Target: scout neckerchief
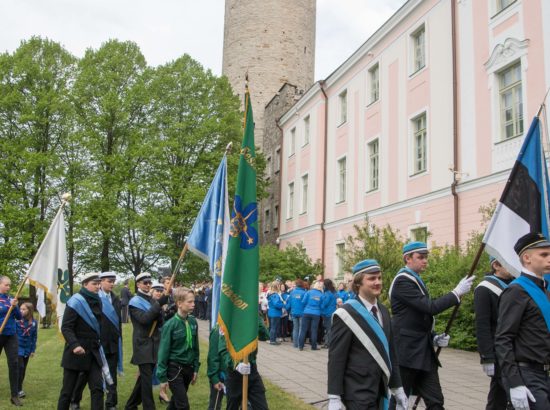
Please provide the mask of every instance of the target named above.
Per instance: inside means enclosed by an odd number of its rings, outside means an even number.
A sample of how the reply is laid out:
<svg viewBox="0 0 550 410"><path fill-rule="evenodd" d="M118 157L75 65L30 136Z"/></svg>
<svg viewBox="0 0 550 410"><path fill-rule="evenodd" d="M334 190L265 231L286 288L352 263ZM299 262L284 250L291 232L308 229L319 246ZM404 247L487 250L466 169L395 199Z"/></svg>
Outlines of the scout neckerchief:
<svg viewBox="0 0 550 410"><path fill-rule="evenodd" d="M100 288L99 295L102 302L102 312L109 320L120 333L120 324L118 315L115 310L110 299L108 294L101 289ZM123 374L123 361L122 342L121 335L119 335L118 342L118 355L117 370L119 374Z"/></svg>
<svg viewBox="0 0 550 410"><path fill-rule="evenodd" d="M480 287L485 287L498 296L502 295L501 294L509 285L495 275L487 275L482 282L479 283L476 289Z"/></svg>
<svg viewBox="0 0 550 410"><path fill-rule="evenodd" d="M20 320L15 321L19 324L22 334L22 336L29 337L30 337L30 332L33 327L34 323L35 322L31 319L30 321L27 321L28 325L25 325L25 320L24 318Z"/></svg>
<svg viewBox="0 0 550 410"><path fill-rule="evenodd" d="M355 299L350 299L345 304L349 305L364 319L367 324L373 331L383 346L383 351L379 350L370 338L368 334L363 331L360 326L350 314L343 308L337 309L334 314L341 318L348 327L363 345L380 367L384 375L385 386L388 385L391 374L391 365L388 340L380 324L362 303ZM388 410L388 394L386 393L379 402L379 409Z"/></svg>
<svg viewBox="0 0 550 410"><path fill-rule="evenodd" d="M545 292L539 287L531 280L524 276L520 276L514 280L511 284L517 284L524 289L533 300L536 304L542 313L547 326L549 333L550 331L550 302Z"/></svg>
<svg viewBox="0 0 550 410"><path fill-rule="evenodd" d="M189 350L193 347L192 334L191 327L188 322L188 315L185 319L180 316L179 313L176 313L175 317L181 322L184 324L186 332L186 346Z"/></svg>
<svg viewBox="0 0 550 410"><path fill-rule="evenodd" d="M86 323L89 326L97 333L99 340L100 338L100 325L97 319L91 310L89 305L85 298L79 293L72 296L67 302L67 306L71 307ZM112 385L113 382L103 348L100 342L99 347L100 356L102 363L102 374L107 384Z"/></svg>
<svg viewBox="0 0 550 410"><path fill-rule="evenodd" d="M144 311L148 311L151 307L151 305L149 301L142 297L138 295L136 295L130 300L129 305L130 306L137 308Z"/></svg>
<svg viewBox="0 0 550 410"><path fill-rule="evenodd" d="M422 294L424 295L428 294L426 286L420 277L416 272L409 268L405 266L398 273L394 278L390 286L389 293L390 300L391 298L393 288L396 281L399 277L405 277L414 282L415 282Z"/></svg>

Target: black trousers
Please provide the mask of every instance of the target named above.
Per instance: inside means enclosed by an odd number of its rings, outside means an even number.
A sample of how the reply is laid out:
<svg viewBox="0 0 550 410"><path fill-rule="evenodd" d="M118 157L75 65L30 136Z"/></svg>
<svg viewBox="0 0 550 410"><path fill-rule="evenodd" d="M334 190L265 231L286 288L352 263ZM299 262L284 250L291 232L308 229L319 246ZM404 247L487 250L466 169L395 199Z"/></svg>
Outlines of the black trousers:
<svg viewBox="0 0 550 410"><path fill-rule="evenodd" d="M536 370L530 368L520 367L520 372L525 385L530 391L536 399L535 404L529 400L530 410L546 410L550 409L550 376L547 372Z"/></svg>
<svg viewBox="0 0 550 410"><path fill-rule="evenodd" d="M57 407L58 410L65 410L69 409L72 396L79 379L79 374L83 373L83 377L88 385L90 390L91 402L91 409L96 410L102 410L104 405L103 394L103 381L101 369L98 363L92 360L92 364L88 372L80 372L79 370L64 369L63 378L63 383Z"/></svg>
<svg viewBox="0 0 550 410"><path fill-rule="evenodd" d="M107 385L107 393L105 403L105 408L116 407L118 402L117 393L117 370L118 354L106 354L106 357L110 371L113 381L114 385ZM71 403L75 403L79 404L81 402L83 394L87 381L87 377L85 373L81 372L78 377L77 383L75 385L72 395L71 399Z"/></svg>
<svg viewBox="0 0 550 410"><path fill-rule="evenodd" d="M360 401L348 401L344 400L344 405L345 403L346 410L378 410L379 406L377 404Z"/></svg>
<svg viewBox="0 0 550 410"><path fill-rule="evenodd" d="M19 369L18 384L18 390L19 392L23 390L23 382L25 377L27 365L29 360L29 356L26 357L22 356L18 356L18 365Z"/></svg>
<svg viewBox="0 0 550 410"><path fill-rule="evenodd" d="M210 384L210 393L208 410L221 410L222 404L223 399L225 394L223 390L217 390L211 382Z"/></svg>
<svg viewBox="0 0 550 410"><path fill-rule="evenodd" d="M498 364L495 363L495 375L491 378L487 400L486 410L513 410L513 407L508 402L506 389L504 387L501 376L500 371Z"/></svg>
<svg viewBox="0 0 550 410"><path fill-rule="evenodd" d="M141 403L145 410L156 410L152 389L152 377L154 365L153 363L148 363L139 365L139 374L132 392L125 406L125 410L136 410Z"/></svg>
<svg viewBox="0 0 550 410"><path fill-rule="evenodd" d="M16 397L19 391L18 387L19 377L18 350L18 342L17 335L0 335L0 355L4 349L6 354L9 374L10 389L11 397Z"/></svg>
<svg viewBox="0 0 550 410"><path fill-rule="evenodd" d="M253 410L268 410L268 406L265 394L265 388L260 375L258 372L256 364L252 364L248 384L248 400L251 405ZM227 410L237 410L241 407L242 401L242 375L236 371L228 371L228 374L225 385L226 385Z"/></svg>
<svg viewBox="0 0 550 410"><path fill-rule="evenodd" d="M439 379L438 371L437 367L430 371L424 371L400 366L400 373L405 393L408 396L415 394L423 398L427 410L444 410L444 399ZM394 410L396 407L395 397L391 397L389 409Z"/></svg>
<svg viewBox="0 0 550 410"><path fill-rule="evenodd" d="M183 365L169 361L167 371L167 376L170 389L172 393L171 399L167 408L167 410L186 410L190 409L187 393L189 386L193 378L194 371L192 366L188 365Z"/></svg>

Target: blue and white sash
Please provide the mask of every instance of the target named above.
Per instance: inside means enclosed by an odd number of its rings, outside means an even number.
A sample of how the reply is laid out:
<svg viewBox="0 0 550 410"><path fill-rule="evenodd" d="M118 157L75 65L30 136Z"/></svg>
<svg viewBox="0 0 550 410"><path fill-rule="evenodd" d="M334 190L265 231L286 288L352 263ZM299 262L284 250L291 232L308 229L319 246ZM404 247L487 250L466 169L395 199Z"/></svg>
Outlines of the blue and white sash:
<svg viewBox="0 0 550 410"><path fill-rule="evenodd" d="M129 305L130 306L137 308L144 311L148 311L151 307L151 305L149 301L148 302L145 298L138 296L140 295L136 295L130 300Z"/></svg>
<svg viewBox="0 0 550 410"><path fill-rule="evenodd" d="M89 305L85 299L81 294L77 293L72 296L67 302L67 306L71 307L97 334L100 340L100 325L97 319L91 310ZM104 380L108 385L112 385L113 382L103 348L100 342L99 347L100 356L102 363L102 372Z"/></svg>
<svg viewBox="0 0 550 410"><path fill-rule="evenodd" d="M511 284L517 284L523 288L533 300L542 312L545 321L549 332L550 332L550 303L545 292L532 281L524 276L520 276L514 280Z"/></svg>
<svg viewBox="0 0 550 410"><path fill-rule="evenodd" d="M106 293L102 289L98 292L102 302L102 312L116 328L120 331L120 324L118 315L115 310L113 306L111 301ZM119 336L118 343L118 355L117 370L119 374L123 374L123 362L122 341L121 336Z"/></svg>
<svg viewBox="0 0 550 410"><path fill-rule="evenodd" d="M499 297L504 289L508 288L508 284L503 281L494 275L487 275L483 281L479 283L476 289L480 287L484 287L491 291ZM496 284L492 282L498 283Z"/></svg>
<svg viewBox="0 0 550 410"><path fill-rule="evenodd" d="M550 274L545 274L544 277L545 282L546 286L546 288L549 292L550 290Z"/></svg>
<svg viewBox="0 0 550 410"><path fill-rule="evenodd" d="M427 290L426 286L418 274L409 268L407 267L403 267L394 278L390 286L389 293L389 298L391 299L392 292L394 285L396 281L399 277L405 277L410 280L414 282L418 287L423 296L427 294Z"/></svg>

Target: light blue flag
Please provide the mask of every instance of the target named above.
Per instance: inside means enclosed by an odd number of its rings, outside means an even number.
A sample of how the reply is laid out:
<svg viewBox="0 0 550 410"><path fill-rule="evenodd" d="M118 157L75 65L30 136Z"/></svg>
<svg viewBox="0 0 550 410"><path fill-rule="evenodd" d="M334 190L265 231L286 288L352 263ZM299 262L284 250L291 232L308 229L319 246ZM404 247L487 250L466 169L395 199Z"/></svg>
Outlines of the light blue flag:
<svg viewBox="0 0 550 410"><path fill-rule="evenodd" d="M209 262L210 271L213 278L213 285L211 299L212 313L211 311L212 324L217 323L222 277L229 236L229 226L230 222L229 213L227 183L227 159L224 155L196 219L187 241L188 249L201 258Z"/></svg>

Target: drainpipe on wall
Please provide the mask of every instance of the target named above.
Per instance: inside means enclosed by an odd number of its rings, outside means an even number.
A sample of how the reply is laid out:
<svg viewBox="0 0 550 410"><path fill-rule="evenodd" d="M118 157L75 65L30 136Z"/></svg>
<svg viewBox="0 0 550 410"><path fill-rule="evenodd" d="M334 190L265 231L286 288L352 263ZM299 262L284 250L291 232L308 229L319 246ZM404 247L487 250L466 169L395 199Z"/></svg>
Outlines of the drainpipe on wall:
<svg viewBox="0 0 550 410"><path fill-rule="evenodd" d="M278 207L279 205L278 218L277 224L279 235L281 231L281 213L282 191L282 161L283 155L282 151L283 141L283 131L280 125L280 121L281 117L275 121L275 123L280 132L279 147L280 147L279 164L278 186L279 198L279 202ZM278 236L276 240L276 245L280 250L280 241Z"/></svg>
<svg viewBox="0 0 550 410"><path fill-rule="evenodd" d="M456 189L459 182L458 159L458 101L457 78L457 68L456 64L457 60L456 19L456 0L451 0L451 19L452 41L452 62L453 112L453 165L452 169L453 177L453 181L451 185L451 191L453 196L454 214L454 243L455 247L459 247L459 197Z"/></svg>
<svg viewBox="0 0 550 410"><path fill-rule="evenodd" d="M321 225L321 260L323 268L323 277L326 270L325 260L326 258L325 246L326 240L326 233L325 228L327 203L326 196L328 160L327 149L328 151L328 97L324 88L325 84L325 80L321 80L319 83L322 94L323 93L325 105L324 120L324 160L323 158L324 166L324 179L322 191L323 209Z"/></svg>

